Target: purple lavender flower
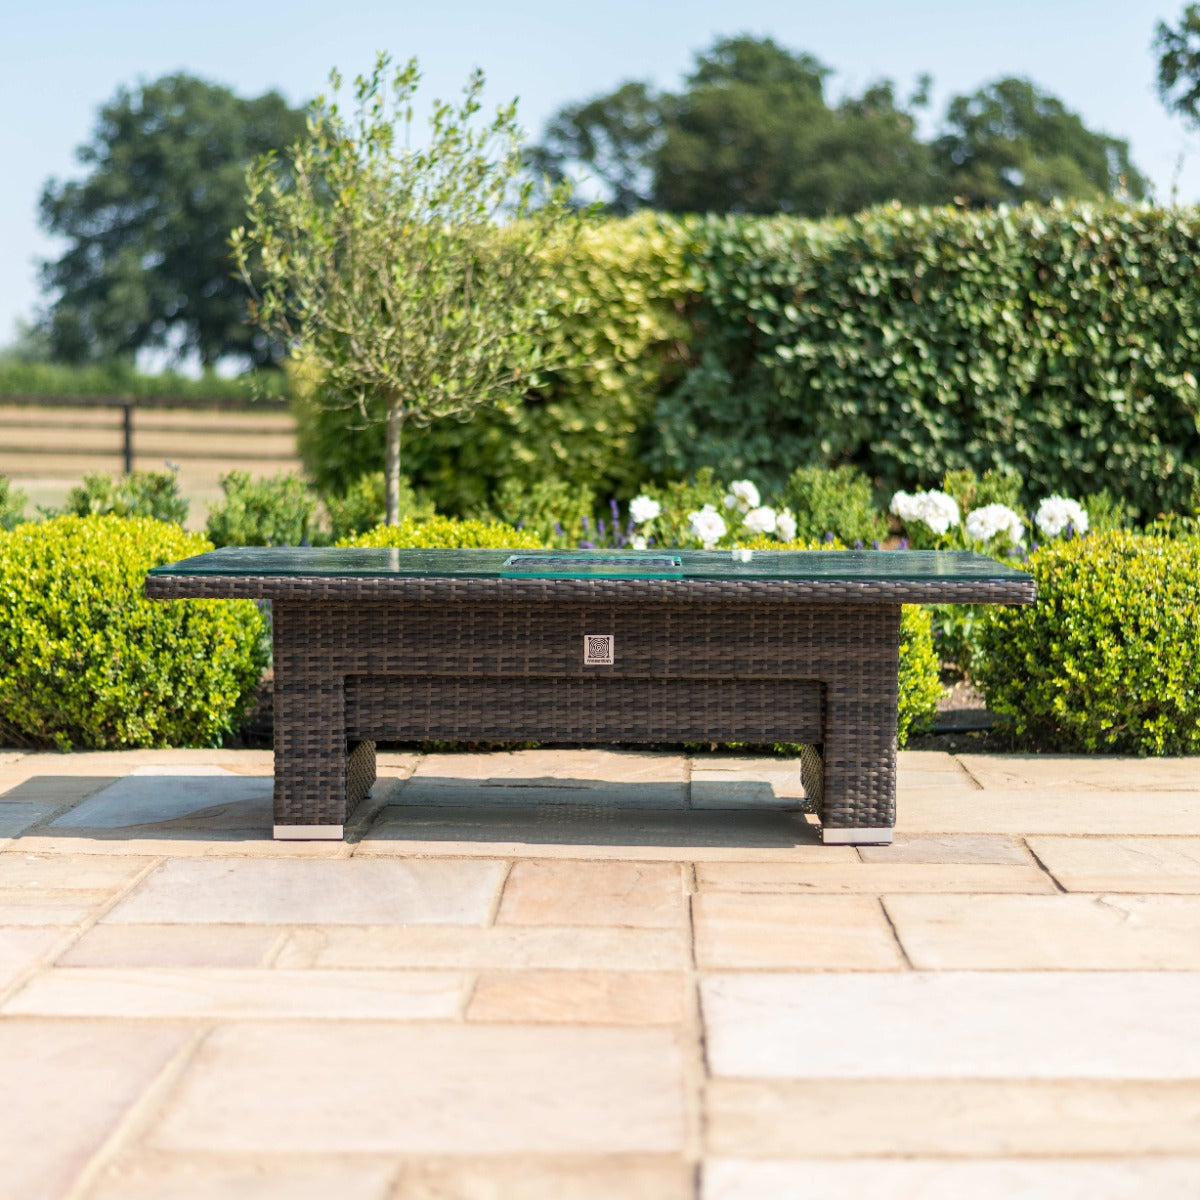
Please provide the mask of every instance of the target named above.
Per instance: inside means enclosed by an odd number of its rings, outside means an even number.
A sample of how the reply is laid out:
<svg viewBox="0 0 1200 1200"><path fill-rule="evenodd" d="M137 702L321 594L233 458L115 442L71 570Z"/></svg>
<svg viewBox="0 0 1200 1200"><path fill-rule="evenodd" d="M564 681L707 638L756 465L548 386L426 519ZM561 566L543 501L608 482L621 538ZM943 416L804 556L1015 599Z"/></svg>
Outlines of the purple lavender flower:
<svg viewBox="0 0 1200 1200"><path fill-rule="evenodd" d="M852 547L857 550L861 550L864 544L861 539L856 539Z"/></svg>

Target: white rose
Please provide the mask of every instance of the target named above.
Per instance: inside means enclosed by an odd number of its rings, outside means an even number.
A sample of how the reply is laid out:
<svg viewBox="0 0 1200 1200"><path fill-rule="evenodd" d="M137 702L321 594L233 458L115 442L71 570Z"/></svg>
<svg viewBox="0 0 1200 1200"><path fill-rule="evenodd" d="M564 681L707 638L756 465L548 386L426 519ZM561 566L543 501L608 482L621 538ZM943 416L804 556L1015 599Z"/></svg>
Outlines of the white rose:
<svg viewBox="0 0 1200 1200"><path fill-rule="evenodd" d="M985 542L1002 533L1007 535L1007 539L1011 545L1018 545L1023 541L1024 527L1020 516L1012 509L1004 504L994 503L973 510L966 519L965 529L968 536L974 541Z"/></svg>
<svg viewBox="0 0 1200 1200"><path fill-rule="evenodd" d="M629 515L634 524L641 525L654 519L661 514L661 503L642 493L631 501L629 507Z"/></svg>
<svg viewBox="0 0 1200 1200"><path fill-rule="evenodd" d="M745 527L750 532L756 534L769 534L775 531L777 523L777 514L772 508L764 506L754 508L747 513L744 520Z"/></svg>
<svg viewBox="0 0 1200 1200"><path fill-rule="evenodd" d="M635 550L643 550L647 549L647 538L641 535L633 535L630 541L631 548Z"/></svg>
<svg viewBox="0 0 1200 1200"><path fill-rule="evenodd" d="M712 505L708 504L698 511L688 513L691 532L707 549L712 549L718 540L725 535L727 527L724 520Z"/></svg>
<svg viewBox="0 0 1200 1200"><path fill-rule="evenodd" d="M744 513L758 507L761 502L760 494L755 484L749 480L733 481L730 487L733 499ZM729 496L726 496L726 507L732 507Z"/></svg>
<svg viewBox="0 0 1200 1200"><path fill-rule="evenodd" d="M959 509L955 500L945 493L935 490L920 492L913 498L917 503L917 519L921 520L936 534L945 534L951 527L958 526L960 519Z"/></svg>
<svg viewBox="0 0 1200 1200"><path fill-rule="evenodd" d="M1034 520L1039 530L1047 537L1057 537L1067 529L1069 524L1077 535L1087 532L1089 522L1086 512L1077 501L1055 495L1043 500L1035 513Z"/></svg>
<svg viewBox="0 0 1200 1200"><path fill-rule="evenodd" d="M776 533L781 540L790 542L795 539L797 531L797 523L792 513L786 509L778 513L776 521Z"/></svg>
<svg viewBox="0 0 1200 1200"><path fill-rule="evenodd" d="M889 507L890 512L906 523L919 519L919 506L918 497L903 491L899 491L894 494Z"/></svg>

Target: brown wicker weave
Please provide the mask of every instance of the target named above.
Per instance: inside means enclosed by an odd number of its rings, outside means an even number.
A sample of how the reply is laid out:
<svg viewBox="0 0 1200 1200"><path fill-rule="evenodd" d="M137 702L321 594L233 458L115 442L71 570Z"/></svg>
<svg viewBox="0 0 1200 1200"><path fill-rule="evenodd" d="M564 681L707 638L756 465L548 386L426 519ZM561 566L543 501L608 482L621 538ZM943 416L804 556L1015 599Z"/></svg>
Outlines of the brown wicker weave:
<svg viewBox="0 0 1200 1200"><path fill-rule="evenodd" d="M998 580L872 581L833 580L555 579L172 574L168 566L149 576L145 592L154 599L252 597L273 600L275 695L275 819L278 835L337 836L374 780L374 742L434 739L609 743L800 741L810 748L801 763L806 793L816 801L826 841L888 841L894 823L898 654L901 602L1027 602L1033 599L1033 580L1015 571ZM583 643L588 635L612 635L615 652L612 665L584 665Z"/></svg>

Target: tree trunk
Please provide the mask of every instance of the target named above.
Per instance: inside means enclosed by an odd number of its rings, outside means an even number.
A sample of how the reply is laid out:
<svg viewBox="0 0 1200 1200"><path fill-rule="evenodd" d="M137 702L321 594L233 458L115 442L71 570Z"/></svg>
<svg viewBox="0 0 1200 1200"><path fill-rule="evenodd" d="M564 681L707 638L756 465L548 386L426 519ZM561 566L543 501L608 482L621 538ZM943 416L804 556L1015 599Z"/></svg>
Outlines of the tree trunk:
<svg viewBox="0 0 1200 1200"><path fill-rule="evenodd" d="M401 454L401 439L403 420L403 414L399 404L390 402L387 413L385 454L385 492L386 502L385 521L387 525L393 526L399 524L399 489Z"/></svg>

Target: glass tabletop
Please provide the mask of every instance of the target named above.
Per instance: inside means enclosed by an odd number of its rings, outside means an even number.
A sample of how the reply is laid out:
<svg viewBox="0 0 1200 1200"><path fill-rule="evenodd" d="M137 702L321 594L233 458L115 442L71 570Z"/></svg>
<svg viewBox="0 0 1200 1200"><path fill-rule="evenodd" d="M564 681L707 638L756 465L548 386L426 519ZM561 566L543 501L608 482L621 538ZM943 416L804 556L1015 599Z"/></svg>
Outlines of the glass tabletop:
<svg viewBox="0 0 1200 1200"><path fill-rule="evenodd" d="M185 577L225 576L314 577L472 577L569 579L797 580L923 582L983 582L1028 579L1025 573L987 557L966 551L875 551L697 550L641 551L466 549L309 548L283 547L227 547L151 570L150 575Z"/></svg>

